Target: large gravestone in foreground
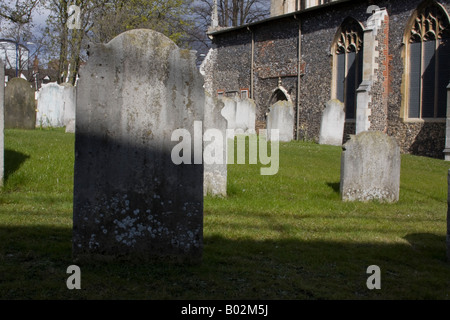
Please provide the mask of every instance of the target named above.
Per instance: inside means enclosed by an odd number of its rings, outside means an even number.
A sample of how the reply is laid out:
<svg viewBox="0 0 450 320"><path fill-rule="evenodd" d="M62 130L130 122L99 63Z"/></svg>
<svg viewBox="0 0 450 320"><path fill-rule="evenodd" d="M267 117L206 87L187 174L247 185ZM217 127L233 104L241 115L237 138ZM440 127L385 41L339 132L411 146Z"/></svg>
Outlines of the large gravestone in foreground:
<svg viewBox="0 0 450 320"><path fill-rule="evenodd" d="M4 73L4 65L2 61L0 59L0 187L2 187L4 182L4 88L5 90L4 81L5 78Z"/></svg>
<svg viewBox="0 0 450 320"><path fill-rule="evenodd" d="M371 132L365 131L351 138L344 146L341 163L341 181L340 186L341 196L344 201L363 201L378 200L384 202L395 202L399 200L400 180L400 170L401 164L400 149L394 138L388 136L382 132L374 131Z"/></svg>
<svg viewBox="0 0 450 320"><path fill-rule="evenodd" d="M12 78L7 84L5 91L4 111L5 115L5 122L4 124L6 129L14 128L23 129L34 129L36 122L36 115L35 92L27 80L20 78Z"/></svg>
<svg viewBox="0 0 450 320"><path fill-rule="evenodd" d="M201 261L203 242L203 164L173 164L171 157L172 148L181 142L170 140L175 129L189 129L193 141L194 121L203 121L204 99L203 79L196 68L194 52L180 49L170 40L161 34L150 30L133 30L120 35L105 45L90 45L88 63L82 67L77 91L75 161L73 255L76 260L102 259L149 260L159 259L192 262ZM194 141L190 152L194 159ZM197 144L195 150L202 149Z"/></svg>

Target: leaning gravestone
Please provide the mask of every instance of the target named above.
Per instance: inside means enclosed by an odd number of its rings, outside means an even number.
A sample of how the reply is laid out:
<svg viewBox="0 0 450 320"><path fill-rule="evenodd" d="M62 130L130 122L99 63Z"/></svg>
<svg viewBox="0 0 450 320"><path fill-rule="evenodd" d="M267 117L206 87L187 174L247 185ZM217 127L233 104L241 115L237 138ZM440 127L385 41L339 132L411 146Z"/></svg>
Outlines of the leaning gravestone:
<svg viewBox="0 0 450 320"><path fill-rule="evenodd" d="M205 101L204 128L205 132L204 141L204 195L221 196L226 196L227 192L227 161L226 157L227 153L227 140L226 135L227 123L226 119L222 116L221 111L224 107L224 103L216 98L207 93L206 94Z"/></svg>
<svg viewBox="0 0 450 320"><path fill-rule="evenodd" d="M195 121L203 121L204 99L203 80L196 67L194 52L180 49L170 39L155 31L142 29L122 33L107 44L90 45L89 60L81 69L77 92L75 157L73 255L76 260L88 260L94 258L120 260L170 260L190 262L197 262L201 260L203 244L203 164L174 164L171 158L171 150L178 142L171 141L173 130L180 129L193 130ZM193 147L190 154L194 155Z"/></svg>
<svg viewBox="0 0 450 320"><path fill-rule="evenodd" d="M345 107L343 103L336 99L327 102L322 117L321 128L320 126L319 144L339 146L342 146L343 140L344 129L345 121Z"/></svg>
<svg viewBox="0 0 450 320"><path fill-rule="evenodd" d="M0 62L0 187L2 187L4 182L4 93L5 85L4 87L5 73L4 65L1 59Z"/></svg>
<svg viewBox="0 0 450 320"><path fill-rule="evenodd" d="M341 182L340 184L341 196L344 201L363 201L378 200L384 202L395 202L399 200L400 178L400 170L401 160L399 147L394 139L381 132L370 132L366 131L352 137L344 146L341 163Z"/></svg>
<svg viewBox="0 0 450 320"><path fill-rule="evenodd" d="M267 117L267 127L268 141L273 141L277 138L271 135L272 130L278 130L278 140L284 142L288 142L293 140L294 130L294 111L293 107L292 102L283 100L284 101L279 101L270 107L270 111Z"/></svg>
<svg viewBox="0 0 450 320"><path fill-rule="evenodd" d="M4 104L5 120L4 129L16 128L21 129L34 129L36 122L36 116L35 93L29 82L21 78L12 78L7 84L5 91L5 99Z"/></svg>

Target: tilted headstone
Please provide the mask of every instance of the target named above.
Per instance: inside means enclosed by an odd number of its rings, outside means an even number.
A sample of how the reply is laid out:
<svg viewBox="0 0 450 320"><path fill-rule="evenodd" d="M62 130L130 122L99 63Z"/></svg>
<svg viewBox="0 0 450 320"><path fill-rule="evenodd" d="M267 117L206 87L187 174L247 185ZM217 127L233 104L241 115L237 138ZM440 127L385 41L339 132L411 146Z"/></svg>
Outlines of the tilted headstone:
<svg viewBox="0 0 450 320"><path fill-rule="evenodd" d="M25 129L34 129L36 122L36 115L35 92L27 80L20 78L14 78L7 82L7 85L5 89L4 114L5 118L4 127L6 129L14 128Z"/></svg>
<svg viewBox="0 0 450 320"><path fill-rule="evenodd" d="M345 107L343 103L336 99L334 99L327 102L325 108L323 112L319 138L319 144L339 146L342 146L343 140L344 129L345 121Z"/></svg>
<svg viewBox="0 0 450 320"><path fill-rule="evenodd" d="M227 142L226 135L227 123L226 119L222 116L221 111L224 107L224 103L216 98L207 93L206 92L205 103L204 126L205 135L204 136L204 195L221 196L226 196L227 192Z"/></svg>
<svg viewBox="0 0 450 320"><path fill-rule="evenodd" d="M275 141L276 137L271 135L272 130L278 130L278 141L287 142L292 141L294 137L294 109L291 101L281 100L272 105L268 114L267 119L267 135L268 141Z"/></svg>
<svg viewBox="0 0 450 320"><path fill-rule="evenodd" d="M5 77L5 71L3 62L0 59L0 187L2 187L4 182L4 91L5 87L4 83Z"/></svg>
<svg viewBox="0 0 450 320"><path fill-rule="evenodd" d="M90 45L88 63L81 68L77 92L75 151L73 256L78 260L98 258L137 260L169 260L199 262L202 256L203 240L203 164L174 164L171 157L172 150L179 142L170 140L175 129L189 130L193 140L194 122L203 121L204 99L203 79L196 68L194 52L180 49L169 39L160 33L150 30L139 29L122 33L107 44ZM188 141L192 157L201 157L201 135L199 146ZM200 146L200 155L195 153Z"/></svg>
<svg viewBox="0 0 450 320"><path fill-rule="evenodd" d="M395 139L381 132L375 131L370 132L366 131L352 137L344 146L341 162L341 177L340 188L342 200L347 201L362 201L379 200L383 202L395 202L399 200L400 178L400 170L401 164L400 149L395 140Z"/></svg>

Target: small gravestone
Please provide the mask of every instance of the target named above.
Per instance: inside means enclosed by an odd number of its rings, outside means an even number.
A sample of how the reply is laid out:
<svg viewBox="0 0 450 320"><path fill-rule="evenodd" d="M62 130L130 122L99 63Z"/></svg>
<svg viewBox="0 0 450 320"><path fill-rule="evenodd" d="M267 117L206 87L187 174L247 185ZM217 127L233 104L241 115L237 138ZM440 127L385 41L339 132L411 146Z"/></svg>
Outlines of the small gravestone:
<svg viewBox="0 0 450 320"><path fill-rule="evenodd" d="M226 159L227 149L227 141L226 137L227 121L221 114L224 104L224 103L206 92L205 103L204 128L205 132L204 139L204 195L221 196L226 196L227 192L227 163Z"/></svg>
<svg viewBox="0 0 450 320"><path fill-rule="evenodd" d="M34 129L36 122L36 116L35 93L29 82L21 78L14 78L7 82L7 85L5 89L4 112L5 121L4 125L5 129L15 128L22 129Z"/></svg>
<svg viewBox="0 0 450 320"><path fill-rule="evenodd" d="M399 200L400 178L400 168L401 164L400 149L394 138L390 137L383 133L374 131L370 133L366 131L352 137L344 146L341 163L341 177L340 188L342 200L347 201L363 201L378 200L382 202L395 202Z"/></svg>
<svg viewBox="0 0 450 320"><path fill-rule="evenodd" d="M64 105L63 94L64 88L56 83L49 83L47 84L43 84L41 88L38 93L37 103L36 126L39 127L63 127Z"/></svg>
<svg viewBox="0 0 450 320"><path fill-rule="evenodd" d="M284 100L280 100L270 107L269 113L267 117L267 129L268 141L275 141L276 137L271 134L272 130L278 130L278 141L287 142L292 141L294 136L294 109L291 101Z"/></svg>
<svg viewBox="0 0 450 320"><path fill-rule="evenodd" d="M202 123L205 101L203 79L195 65L195 52L179 49L175 43L160 33L150 30L139 29L123 33L106 44L90 45L88 63L81 68L77 91L75 146L74 205L73 229L73 255L76 260L89 260L94 258L118 260L166 260L186 262L199 262L202 256L203 244L203 163L196 160L202 160L201 128L199 137L195 137L194 124ZM172 135L178 128L195 141L183 140L191 148L182 151L191 154L195 162L176 164L172 160L172 151L179 142L172 140ZM200 144L194 142L200 139Z"/></svg>
<svg viewBox="0 0 450 320"><path fill-rule="evenodd" d="M448 172L448 200L447 223L447 233L446 238L447 252L447 256L449 263L450 261L450 169Z"/></svg>
<svg viewBox="0 0 450 320"><path fill-rule="evenodd" d="M4 87L5 73L4 65L1 59L0 62L0 187L2 187L4 182L4 93L5 85Z"/></svg>
<svg viewBox="0 0 450 320"><path fill-rule="evenodd" d="M242 99L236 98L236 114L235 123L236 127L235 129L237 134L255 134L256 114L256 105L253 99Z"/></svg>
<svg viewBox="0 0 450 320"><path fill-rule="evenodd" d="M236 128L236 101L233 99L225 97L223 97L219 99L223 102L224 106L221 111L221 115L226 119L227 123L227 135L227 139L234 139L234 131Z"/></svg>
<svg viewBox="0 0 450 320"><path fill-rule="evenodd" d="M59 85L56 83L50 83L46 84L43 84L38 94L37 105L37 115L36 126L41 127L62 127L67 125L70 121L75 119L75 88L70 84L66 84Z"/></svg>
<svg viewBox="0 0 450 320"><path fill-rule="evenodd" d="M343 103L336 99L327 102L322 117L321 128L320 126L319 144L339 146L342 146L343 140L344 129L345 119L345 107Z"/></svg>
<svg viewBox="0 0 450 320"><path fill-rule="evenodd" d="M76 87L69 83L64 83L60 85L63 87L63 104L64 102L63 111L64 109L63 116L63 125L66 126L66 132L69 126L69 132L73 132L70 126L73 126L74 131L75 114L76 106Z"/></svg>

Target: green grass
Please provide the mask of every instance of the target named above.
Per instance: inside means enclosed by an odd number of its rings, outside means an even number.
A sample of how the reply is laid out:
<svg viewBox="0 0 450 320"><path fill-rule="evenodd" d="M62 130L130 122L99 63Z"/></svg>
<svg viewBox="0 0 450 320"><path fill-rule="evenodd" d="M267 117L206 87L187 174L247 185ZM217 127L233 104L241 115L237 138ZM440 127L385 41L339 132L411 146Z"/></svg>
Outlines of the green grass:
<svg viewBox="0 0 450 320"><path fill-rule="evenodd" d="M258 165L229 165L227 199L206 197L204 208L204 254L202 265L107 263L81 264L81 290L68 290L66 286L66 269L71 263L73 162L74 158L74 135L57 129L31 131L5 130L5 153L6 183L0 194L0 299L449 299L450 265L445 258L445 244L447 201L447 174L450 164L440 160L406 155L402 156L401 199L397 204L367 203L343 203L339 196L340 162L341 148L325 146L303 142L281 143L280 148L280 170L276 176L260 176ZM366 268L377 264L381 269L382 290L368 290Z"/></svg>

